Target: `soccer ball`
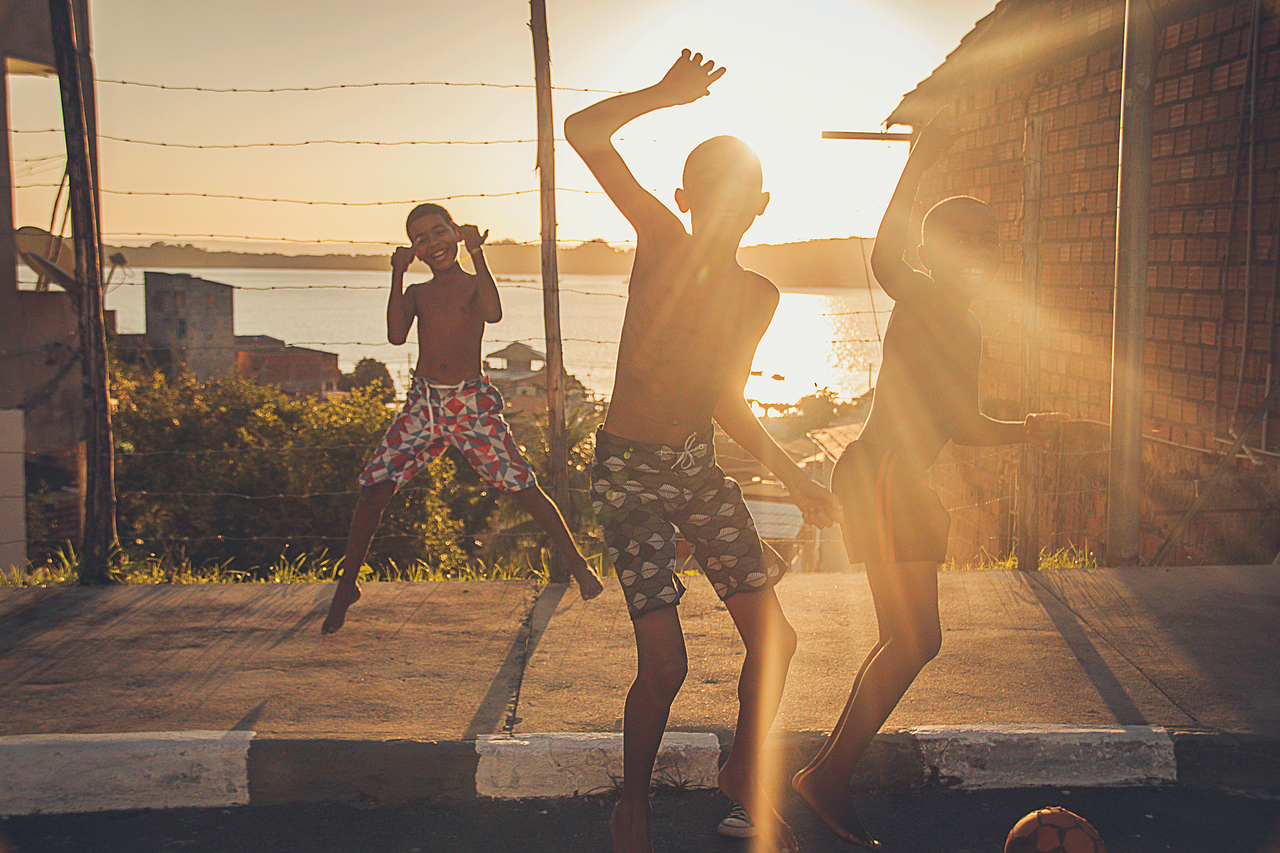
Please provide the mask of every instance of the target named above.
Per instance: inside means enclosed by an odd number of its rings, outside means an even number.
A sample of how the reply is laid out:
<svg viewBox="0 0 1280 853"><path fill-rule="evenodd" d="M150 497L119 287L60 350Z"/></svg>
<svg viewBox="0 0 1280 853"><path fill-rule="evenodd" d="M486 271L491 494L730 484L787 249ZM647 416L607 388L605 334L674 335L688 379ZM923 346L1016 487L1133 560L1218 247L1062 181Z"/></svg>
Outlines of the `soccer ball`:
<svg viewBox="0 0 1280 853"><path fill-rule="evenodd" d="M1017 822L1010 832L1005 842L1004 853L1105 853L1106 848L1098 833L1087 820L1062 807L1050 806L1030 813Z"/></svg>

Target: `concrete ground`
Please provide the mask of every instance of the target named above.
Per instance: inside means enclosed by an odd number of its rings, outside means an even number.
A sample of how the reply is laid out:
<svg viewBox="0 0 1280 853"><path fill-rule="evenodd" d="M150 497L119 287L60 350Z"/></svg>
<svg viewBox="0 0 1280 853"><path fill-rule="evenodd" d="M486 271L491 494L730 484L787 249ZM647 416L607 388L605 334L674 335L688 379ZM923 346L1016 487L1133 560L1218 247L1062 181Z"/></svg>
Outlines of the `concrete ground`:
<svg viewBox="0 0 1280 853"><path fill-rule="evenodd" d="M542 743L559 771L576 761L610 761L635 663L633 636L620 592L613 579L596 601L581 602L575 588L511 582L371 583L336 636L318 632L333 588L326 585L212 585L0 590L0 781L0 814L121 807L85 799L69 788L41 801L33 789L55 787L75 769L53 772L50 756L111 742L108 764L116 777L129 777L129 745L160 732L164 743L210 742L223 752L245 746L246 776L216 782L232 802L375 797L489 794L506 784L508 797L540 793L493 766L512 745L532 749L541 734L575 734L577 740ZM1028 744L1066 743L1067 763L1106 764L1116 753L1110 732L1140 738L1136 750L1167 749L1179 781L1207 780L1229 788L1280 788L1280 631L1280 567L1067 569L1033 574L1003 571L952 571L939 573L944 645L890 718L864 773L868 785L902 781L900 751L929 772L985 785L979 769L1001 754L1033 775L1042 772L1018 757ZM842 707L853 675L876 636L874 616L863 573L789 575L777 591L800 642L774 732L792 764L812 754ZM731 741L742 647L725 609L701 578L691 578L680 612L689 651L690 675L671 712L670 731L713 735L721 748ZM986 751L958 769L945 767L935 750L957 754L957 737ZM1100 736L1105 743L1084 760L1069 750ZM36 764L53 778L25 776Z"/></svg>

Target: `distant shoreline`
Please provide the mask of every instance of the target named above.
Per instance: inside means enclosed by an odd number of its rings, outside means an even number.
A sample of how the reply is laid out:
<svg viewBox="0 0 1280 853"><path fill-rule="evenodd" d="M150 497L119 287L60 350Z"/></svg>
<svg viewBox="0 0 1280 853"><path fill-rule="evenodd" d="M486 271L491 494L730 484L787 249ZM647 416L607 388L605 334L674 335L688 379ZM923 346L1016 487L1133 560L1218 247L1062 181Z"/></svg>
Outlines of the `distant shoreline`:
<svg viewBox="0 0 1280 853"><path fill-rule="evenodd" d="M738 257L743 265L768 277L781 288L827 290L866 285L865 265L872 241L868 238L846 238L785 244L743 247ZM104 246L104 254L122 253L132 269L270 269L382 271L389 269L388 254L347 254L297 255L212 251L188 244L181 245L159 242L146 246ZM569 275L629 275L633 249L616 249L600 240L560 249L557 255L559 273ZM539 246L499 241L486 245L486 260L495 277L540 277L541 263Z"/></svg>

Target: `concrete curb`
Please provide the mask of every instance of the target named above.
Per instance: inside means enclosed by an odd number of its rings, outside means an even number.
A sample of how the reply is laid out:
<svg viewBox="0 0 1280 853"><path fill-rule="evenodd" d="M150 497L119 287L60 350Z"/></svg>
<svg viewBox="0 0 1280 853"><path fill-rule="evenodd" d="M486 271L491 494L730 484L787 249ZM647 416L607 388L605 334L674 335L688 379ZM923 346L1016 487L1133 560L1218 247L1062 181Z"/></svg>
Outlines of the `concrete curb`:
<svg viewBox="0 0 1280 853"><path fill-rule="evenodd" d="M257 738L252 731L0 736L0 815L301 802L401 802L430 799L569 797L611 791L621 775L621 735L613 733L551 733L514 736L483 736L474 741L425 742L406 740L279 739ZM1280 773L1280 740L1205 731L1168 731L1158 727L1095 727L1010 725L993 727L927 727L879 734L860 765L853 786L906 789L932 783L964 788L1068 787L1181 784L1275 794ZM685 787L713 787L724 749L714 733L667 733L654 779ZM820 733L780 733L770 742L784 768L796 769L810 758L824 739Z"/></svg>
<svg viewBox="0 0 1280 853"><path fill-rule="evenodd" d="M215 807L250 803L247 769L249 748L254 732L189 731L133 734L31 735L0 738L0 814L19 814L117 810L159 807Z"/></svg>

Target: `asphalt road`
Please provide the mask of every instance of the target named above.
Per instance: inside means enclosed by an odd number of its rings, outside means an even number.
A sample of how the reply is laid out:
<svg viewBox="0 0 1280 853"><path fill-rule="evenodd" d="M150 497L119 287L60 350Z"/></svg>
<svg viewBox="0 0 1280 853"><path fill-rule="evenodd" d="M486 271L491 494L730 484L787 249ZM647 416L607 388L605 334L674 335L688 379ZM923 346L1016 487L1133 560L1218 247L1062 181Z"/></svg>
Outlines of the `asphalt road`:
<svg viewBox="0 0 1280 853"><path fill-rule="evenodd" d="M427 802L409 805L289 805L14 817L0 822L0 853L395 853L544 853L548 851L609 851L606 821L612 798L593 797L539 801ZM1162 788L1032 788L976 792L933 789L860 795L857 802L865 822L885 842L885 853L1000 853L1009 828L1024 814L1047 805L1061 805L1088 818L1099 831L1111 853L1280 853L1280 801L1175 786ZM727 802L712 791L661 792L653 798L657 853L735 853L748 850L745 842L720 838L713 830ZM795 802L786 804L805 853L850 853L854 848L837 839Z"/></svg>

